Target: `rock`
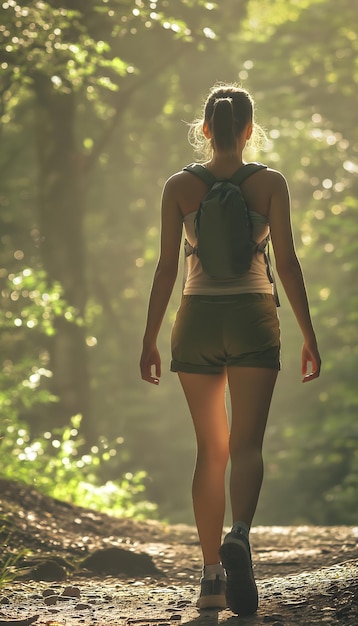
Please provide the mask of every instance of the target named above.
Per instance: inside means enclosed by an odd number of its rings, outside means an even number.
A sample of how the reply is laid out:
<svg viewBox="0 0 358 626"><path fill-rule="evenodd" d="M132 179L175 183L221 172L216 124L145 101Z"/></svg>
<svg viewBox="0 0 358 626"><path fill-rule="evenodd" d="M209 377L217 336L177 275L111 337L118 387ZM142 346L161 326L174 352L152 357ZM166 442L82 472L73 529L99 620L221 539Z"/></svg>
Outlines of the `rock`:
<svg viewBox="0 0 358 626"><path fill-rule="evenodd" d="M39 615L36 615L31 617L23 619L10 619L0 620L0 626L28 626L34 622L38 619Z"/></svg>
<svg viewBox="0 0 358 626"><path fill-rule="evenodd" d="M44 603L48 606L57 604L58 598L60 597L56 594L52 595L49 595L45 597L44 598Z"/></svg>
<svg viewBox="0 0 358 626"><path fill-rule="evenodd" d="M74 606L75 610L81 610L90 609L92 608L91 605L84 603L79 603Z"/></svg>
<svg viewBox="0 0 358 626"><path fill-rule="evenodd" d="M55 561L49 559L31 569L33 579L37 581L48 581L65 580L67 576L67 573L64 567L60 565Z"/></svg>
<svg viewBox="0 0 358 626"><path fill-rule="evenodd" d="M183 600L178 600L176 604L177 608L183 608L191 604L191 602L190 600L186 600L182 599Z"/></svg>
<svg viewBox="0 0 358 626"><path fill-rule="evenodd" d="M63 596L74 598L80 598L81 594L81 592L79 588L74 586L68 586L63 590L62 595Z"/></svg>
<svg viewBox="0 0 358 626"><path fill-rule="evenodd" d="M52 588L47 588L43 590L42 595L44 597L56 595L58 595L57 590L56 590Z"/></svg>
<svg viewBox="0 0 358 626"><path fill-rule="evenodd" d="M54 560L50 559L46 559L39 562L33 566L28 568L24 568L16 577L15 580L29 580L53 582L53 581L62 580L66 579L67 575L66 568L59 564Z"/></svg>
<svg viewBox="0 0 358 626"><path fill-rule="evenodd" d="M148 554L140 552L133 552L129 550L116 547L101 549L97 550L83 560L80 566L98 574L118 575L123 574L129 576L137 576L160 575L161 573L156 567L152 559Z"/></svg>

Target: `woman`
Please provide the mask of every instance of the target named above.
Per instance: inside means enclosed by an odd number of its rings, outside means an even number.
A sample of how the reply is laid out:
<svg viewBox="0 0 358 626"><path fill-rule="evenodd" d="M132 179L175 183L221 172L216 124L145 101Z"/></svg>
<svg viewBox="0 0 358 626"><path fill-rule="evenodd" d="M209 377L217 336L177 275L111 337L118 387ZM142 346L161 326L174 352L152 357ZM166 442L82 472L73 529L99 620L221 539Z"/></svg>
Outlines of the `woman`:
<svg viewBox="0 0 358 626"><path fill-rule="evenodd" d="M172 370L177 372L192 416L197 442L197 455L192 490L194 511L203 557L201 589L197 604L199 608L228 608L241 616L256 612L258 604L257 590L252 570L249 531L256 508L263 477L262 445L271 399L280 365L280 342L278 317L263 253L256 251L249 271L230 280L221 281L205 275L197 254L188 256L188 272L172 335ZM274 250L277 272L303 335L302 364L303 383L318 378L320 371L320 357L310 315L302 271L295 251L291 227L289 194L284 175L267 167L255 173L242 183L241 189L250 213L254 240L258 243L270 234ZM143 380L159 385L161 363L156 341L176 278L183 224L187 240L195 249L196 239L194 220L201 202L209 190L207 185L189 171L180 171L169 178L163 190L160 256L152 286L140 365ZM211 153L203 166L218 179L228 179L244 165L243 151L255 128L253 101L248 91L231 84L213 86L205 103L203 119L191 126L197 147L203 138ZM225 469L230 458L230 494L233 528L221 544L225 507ZM230 394L232 415L230 429L225 403L226 385Z"/></svg>

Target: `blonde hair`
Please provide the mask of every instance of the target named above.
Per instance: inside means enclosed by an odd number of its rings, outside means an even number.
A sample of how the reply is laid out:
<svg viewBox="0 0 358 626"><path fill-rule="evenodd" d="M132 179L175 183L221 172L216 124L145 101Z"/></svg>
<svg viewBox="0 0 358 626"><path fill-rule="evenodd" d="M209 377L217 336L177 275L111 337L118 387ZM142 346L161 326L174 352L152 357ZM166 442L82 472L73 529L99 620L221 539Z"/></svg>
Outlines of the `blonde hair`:
<svg viewBox="0 0 358 626"><path fill-rule="evenodd" d="M257 150L263 147L267 140L265 132L254 120L254 100L247 90L234 83L216 83L211 89L204 103L202 117L189 124L188 139L195 152L204 160L211 159L214 146L224 149L228 149L236 143L236 138L251 121L253 125L253 131L249 143L250 148ZM212 138L208 139L204 136L203 127L205 122L212 133Z"/></svg>

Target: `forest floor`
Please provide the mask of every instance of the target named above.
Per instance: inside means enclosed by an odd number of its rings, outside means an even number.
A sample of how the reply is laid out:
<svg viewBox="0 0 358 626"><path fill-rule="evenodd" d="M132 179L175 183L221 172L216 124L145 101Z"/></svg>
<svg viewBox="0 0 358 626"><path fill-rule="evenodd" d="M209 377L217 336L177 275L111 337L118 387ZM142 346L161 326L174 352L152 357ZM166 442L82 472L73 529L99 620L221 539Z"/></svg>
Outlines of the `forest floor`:
<svg viewBox="0 0 358 626"><path fill-rule="evenodd" d="M227 610L199 612L195 607L201 567L201 556L195 528L184 525L168 525L153 521L142 522L110 516L57 501L42 495L30 487L0 479L0 535L2 550L0 557L2 568L9 557L13 581L0 581L0 626L11 624L42 626L119 626L124 625L153 626L203 626L258 626L335 625L358 626L358 528L345 526L333 527L302 526L290 527L255 527L250 531L255 574L259 589L260 605L256 616L241 618Z"/></svg>

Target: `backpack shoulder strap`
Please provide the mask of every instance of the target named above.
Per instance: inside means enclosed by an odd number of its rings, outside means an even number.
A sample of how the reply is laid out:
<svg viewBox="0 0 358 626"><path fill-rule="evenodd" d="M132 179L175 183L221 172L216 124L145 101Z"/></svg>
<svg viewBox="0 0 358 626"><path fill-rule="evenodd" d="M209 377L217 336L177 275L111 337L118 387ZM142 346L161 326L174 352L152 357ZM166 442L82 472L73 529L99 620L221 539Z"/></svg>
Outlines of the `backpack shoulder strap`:
<svg viewBox="0 0 358 626"><path fill-rule="evenodd" d="M231 183L237 186L241 185L243 181L256 172L262 169L267 169L267 165L257 162L251 162L253 163L248 163L238 169L233 175L230 179Z"/></svg>
<svg viewBox="0 0 358 626"><path fill-rule="evenodd" d="M256 172L262 169L267 169L267 166L259 162L251 162L253 163L248 163L238 169L229 180L229 182L239 187L244 180ZM187 171L197 176L211 188L216 182L220 182L206 167L199 163L191 163L183 168L183 171Z"/></svg>
<svg viewBox="0 0 358 626"><path fill-rule="evenodd" d="M193 163L184 167L182 171L187 171L197 176L211 188L217 180L213 174L204 166L198 163Z"/></svg>

